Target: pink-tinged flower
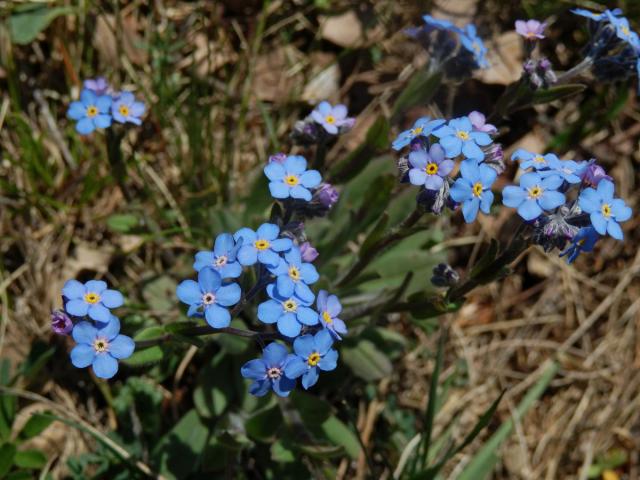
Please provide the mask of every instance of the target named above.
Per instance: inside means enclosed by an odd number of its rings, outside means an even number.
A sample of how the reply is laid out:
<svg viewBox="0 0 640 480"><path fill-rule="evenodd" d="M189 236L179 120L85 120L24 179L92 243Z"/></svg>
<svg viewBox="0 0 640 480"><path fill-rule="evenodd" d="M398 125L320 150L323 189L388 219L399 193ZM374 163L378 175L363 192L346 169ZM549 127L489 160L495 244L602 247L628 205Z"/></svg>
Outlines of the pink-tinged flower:
<svg viewBox="0 0 640 480"><path fill-rule="evenodd" d="M98 77L94 79L88 79L83 82L83 88L93 91L96 95L100 96L105 94L109 92L110 87L105 78L103 77Z"/></svg>
<svg viewBox="0 0 640 480"><path fill-rule="evenodd" d="M546 27L546 22L540 22L534 19L531 19L526 21L522 20L517 20L515 23L515 29L518 34L522 36L527 40L532 41L545 38L544 34L544 30Z"/></svg>
<svg viewBox="0 0 640 480"><path fill-rule="evenodd" d="M54 310L51 314L51 326L53 332L59 335L68 335L73 328L73 324L70 318L64 311L60 310Z"/></svg>
<svg viewBox="0 0 640 480"><path fill-rule="evenodd" d="M327 208L331 208L339 199L339 193L335 187L328 183L324 183L318 188L314 194L316 198L321 204Z"/></svg>
<svg viewBox="0 0 640 480"><path fill-rule="evenodd" d="M319 255L318 251L308 242L304 242L299 246L302 259L305 262L313 262Z"/></svg>
<svg viewBox="0 0 640 480"><path fill-rule="evenodd" d="M280 152L273 155L269 156L268 161L270 163L275 163L284 164L285 160L287 159L287 155L284 153Z"/></svg>
<svg viewBox="0 0 640 480"><path fill-rule="evenodd" d="M467 115L472 124L474 130L487 133L492 134L497 132L497 128L492 124L486 123L486 119L485 115L478 111L474 111Z"/></svg>
<svg viewBox="0 0 640 480"><path fill-rule="evenodd" d="M608 180L612 182L613 178L606 174L605 169L599 165L595 163L595 158L581 164L582 168L578 173L578 175L584 183L597 187L599 182L604 179Z"/></svg>
<svg viewBox="0 0 640 480"><path fill-rule="evenodd" d="M346 117L348 112L346 106L339 104L334 106L323 100L311 113L312 119L326 130L327 133L334 135L338 134L340 127L352 128L355 119Z"/></svg>

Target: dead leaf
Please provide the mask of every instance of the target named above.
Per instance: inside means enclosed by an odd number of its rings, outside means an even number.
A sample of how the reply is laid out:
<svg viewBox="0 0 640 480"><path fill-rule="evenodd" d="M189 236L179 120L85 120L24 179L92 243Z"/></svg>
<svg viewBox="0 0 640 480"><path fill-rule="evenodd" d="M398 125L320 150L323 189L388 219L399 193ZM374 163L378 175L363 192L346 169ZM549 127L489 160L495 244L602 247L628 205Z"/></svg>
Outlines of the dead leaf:
<svg viewBox="0 0 640 480"><path fill-rule="evenodd" d="M332 16L321 16L319 20L320 26L319 30L321 37L339 46L346 48L355 48L361 45L364 40L363 27L360 20L354 11L350 10L340 15Z"/></svg>
<svg viewBox="0 0 640 480"><path fill-rule="evenodd" d="M309 81L305 87L301 98L311 104L317 104L319 101L331 99L332 96L336 95L339 90L339 78L340 74L338 65L334 63L316 75Z"/></svg>
<svg viewBox="0 0 640 480"><path fill-rule="evenodd" d="M122 42L122 47L126 56L133 64L144 65L148 64L148 52L141 47L143 40L137 32L139 27L138 21L132 16L128 16L123 18L119 26L116 22L115 16L107 14L97 16L95 31L93 41L94 45L99 52L103 63L108 64L119 64L118 52L115 32L121 28Z"/></svg>
<svg viewBox="0 0 640 480"><path fill-rule="evenodd" d="M257 98L264 101L277 102L285 101L291 96L291 92L300 80L298 73L289 73L289 71L298 58L298 53L295 49L287 47L283 47L275 49L271 49L257 59L254 72L253 83L253 91Z"/></svg>
<svg viewBox="0 0 640 480"><path fill-rule="evenodd" d="M507 85L519 80L522 72L523 53L522 44L522 38L514 31L502 33L496 40L487 43L487 59L490 65L488 69L479 70L477 74L477 78L485 83Z"/></svg>

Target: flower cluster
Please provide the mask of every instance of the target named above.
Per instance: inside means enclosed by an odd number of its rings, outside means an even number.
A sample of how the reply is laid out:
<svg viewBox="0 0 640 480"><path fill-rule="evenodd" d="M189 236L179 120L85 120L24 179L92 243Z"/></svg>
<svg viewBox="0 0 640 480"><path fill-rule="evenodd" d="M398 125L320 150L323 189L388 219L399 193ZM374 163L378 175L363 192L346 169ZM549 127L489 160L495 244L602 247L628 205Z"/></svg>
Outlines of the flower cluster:
<svg viewBox="0 0 640 480"><path fill-rule="evenodd" d="M487 50L482 40L477 33L476 27L472 24L468 24L461 28L446 20L435 18L429 15L423 15L424 25L405 30L406 34L418 41L429 54L431 63L430 67L436 70L441 70L451 79L462 79L468 77L473 70L480 68L488 68L489 64L486 58Z"/></svg>
<svg viewBox="0 0 640 480"><path fill-rule="evenodd" d="M454 209L460 205L466 223L474 221L479 211L487 214L494 199L491 187L497 176L503 169L501 146L494 143L491 135L497 132L495 126L486 123L485 117L479 112L473 112L466 116L447 121L440 119L432 120L426 117L418 119L410 130L400 133L391 146L398 151L409 144L410 150L407 157L403 157L400 162L401 181L421 187L417 200L433 213L440 214L444 205ZM456 179L456 159L461 159Z"/></svg>
<svg viewBox="0 0 640 480"><path fill-rule="evenodd" d="M628 220L633 212L620 198L614 198L614 183L601 166L597 165L594 160L578 162L571 160L560 160L555 154L549 153L544 155L519 149L512 156L512 160L520 161L520 166L525 172L519 177L519 185L506 186L502 192L503 204L516 209L519 216L534 227L533 240L548 251L554 248L563 249L568 241L572 243L560 256L567 255L570 263L574 261L581 251L591 251L599 236L607 234L618 240L623 240L623 233L619 223Z"/></svg>
<svg viewBox="0 0 640 480"><path fill-rule="evenodd" d="M96 79L85 80L80 96L80 100L71 103L67 112L69 118L76 121L76 131L83 135L91 134L97 127L103 129L111 126L113 121L123 124L132 123L139 126L142 122L141 117L144 115L146 108L144 103L136 100L133 93L126 91L118 92L112 91L110 87L104 78L100 77Z"/></svg>
<svg viewBox="0 0 640 480"><path fill-rule="evenodd" d="M65 311L57 310L52 313L52 330L56 333L62 335L71 334L76 343L71 352L71 360L73 365L79 368L91 366L96 376L107 379L113 377L118 372L118 360L130 357L135 349L135 343L130 337L120 334L120 320L111 313L111 309L123 306L124 298L120 292L107 288L107 284L103 281L92 280L83 284L76 280L68 280L62 290Z"/></svg>

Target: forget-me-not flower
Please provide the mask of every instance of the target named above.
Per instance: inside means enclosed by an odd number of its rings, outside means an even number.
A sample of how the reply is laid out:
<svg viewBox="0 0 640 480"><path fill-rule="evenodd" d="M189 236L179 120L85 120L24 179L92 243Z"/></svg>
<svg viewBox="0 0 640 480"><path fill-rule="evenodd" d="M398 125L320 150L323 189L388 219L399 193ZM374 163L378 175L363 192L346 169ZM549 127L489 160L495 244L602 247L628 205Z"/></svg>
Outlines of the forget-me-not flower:
<svg viewBox="0 0 640 480"><path fill-rule="evenodd" d="M146 107L144 103L136 100L132 92L124 91L119 94L117 98L114 99L111 107L113 119L120 123L124 123L129 122L137 125L141 125L142 121L140 117L145 113Z"/></svg>
<svg viewBox="0 0 640 480"><path fill-rule="evenodd" d="M424 187L429 190L440 190L444 182L444 178L448 176L454 168L455 164L452 160L445 158L445 153L441 145L436 143L431 146L428 153L422 149L410 152L408 159L412 168L409 171L409 179L411 184Z"/></svg>
<svg viewBox="0 0 640 480"><path fill-rule="evenodd" d="M486 123L486 119L485 115L477 111L473 111L467 115L472 125L474 130L484 132L490 134L497 132L497 128L492 124Z"/></svg>
<svg viewBox="0 0 640 480"><path fill-rule="evenodd" d="M111 316L110 309L119 307L123 305L124 299L121 293L115 290L107 289L107 283L103 281L93 280L89 281L84 284L76 280L69 280L64 285L62 291L63 296L67 299L65 306L65 310L71 315L79 317L87 315L94 320L101 322L108 322Z"/></svg>
<svg viewBox="0 0 640 480"><path fill-rule="evenodd" d="M442 119L437 119L431 120L430 117L422 117L415 121L415 122L411 129L401 132L392 144L392 148L397 151L410 144L413 139L420 137L428 138L435 129L443 125L446 121Z"/></svg>
<svg viewBox="0 0 640 480"><path fill-rule="evenodd" d="M346 334L347 330L345 322L338 317L342 310L342 306L339 301L338 297L335 295L329 295L326 290L320 290L317 297L317 303L316 303L319 314L320 321L324 328L328 330L336 339L341 340L340 334Z"/></svg>
<svg viewBox="0 0 640 480"><path fill-rule="evenodd" d="M522 20L516 20L515 25L515 30L519 35L523 36L526 40L533 41L544 38L544 30L546 27L546 22L541 23L539 20L531 19L526 21Z"/></svg>
<svg viewBox="0 0 640 480"><path fill-rule="evenodd" d="M242 244L241 240L236 243L232 235L228 233L222 233L216 237L214 244L213 251L201 251L196 253L193 268L198 272L203 268L207 266L211 267L218 272L223 279L228 278L236 278L240 276L242 272L242 265L238 262L236 257L239 249Z"/></svg>
<svg viewBox="0 0 640 480"><path fill-rule="evenodd" d="M549 153L544 155L537 153L535 153L519 148L512 154L511 159L520 161L520 167L525 170L529 168L532 168L537 171L545 169L551 169L556 168L560 163L559 159L554 153Z"/></svg>
<svg viewBox="0 0 640 480"><path fill-rule="evenodd" d="M574 14L585 17L597 22L608 19L607 13L616 16L622 14L622 10L618 8L611 10L606 10L601 13L595 13L585 9L579 8L574 9L570 10Z"/></svg>
<svg viewBox="0 0 640 480"><path fill-rule="evenodd" d="M120 323L117 317L111 315L109 320L102 328L97 328L89 322L80 322L73 327L72 336L77 344L70 353L72 364L78 368L84 368L91 365L96 376L106 379L113 377L118 372L118 360L130 357L135 349L135 343L130 337L119 334L120 328Z"/></svg>
<svg viewBox="0 0 640 480"><path fill-rule="evenodd" d="M273 390L276 394L282 397L288 396L295 386L296 380L286 376L284 371L288 360L293 357L288 352L286 347L278 343L273 342L265 347L262 358L248 361L241 368L241 375L246 378L253 380L249 388L249 393L259 397L264 396L269 390Z"/></svg>
<svg viewBox="0 0 640 480"><path fill-rule="evenodd" d="M459 32L461 30L449 21L444 19L439 19L435 18L430 15L423 15L423 20L427 26L436 29L443 30L447 30Z"/></svg>
<svg viewBox="0 0 640 480"><path fill-rule="evenodd" d="M73 323L69 316L65 312L61 310L54 310L51 314L51 326L53 332L59 335L67 335L73 328Z"/></svg>
<svg viewBox="0 0 640 480"><path fill-rule="evenodd" d="M106 94L109 90L109 85L104 77L96 77L98 78L84 80L83 84L83 88L90 90L99 96Z"/></svg>
<svg viewBox="0 0 640 480"><path fill-rule="evenodd" d="M607 234L619 240L623 240L623 232L618 222L623 222L629 219L632 214L631 208L627 206L623 200L618 198L614 198L614 185L610 180L603 179L598 184L597 189L591 188L587 188L582 191L578 199L578 204L582 210L590 215L591 222L596 231L601 235Z"/></svg>
<svg viewBox="0 0 640 480"><path fill-rule="evenodd" d="M334 370L337 366L338 352L331 348L333 344L333 340L332 336L328 330L321 330L314 335L307 334L297 338L294 342L293 346L295 354L294 358L290 359L285 367L285 374L290 378L297 378L302 376L302 385L306 390L317 383L319 376L319 370L328 371Z"/></svg>
<svg viewBox="0 0 640 480"><path fill-rule="evenodd" d="M610 11L606 10L605 14L610 23L615 27L617 37L633 47L636 51L640 46L640 40L636 32L632 31L629 24L628 20L624 17L620 17L613 15Z"/></svg>
<svg viewBox="0 0 640 480"><path fill-rule="evenodd" d="M260 226L256 232L246 227L241 229L234 234L234 238L237 242L242 240L242 245L239 250L236 257L240 264L246 266L250 266L259 261L259 262L268 266L277 266L280 258L279 253L290 249L293 244L292 240L287 238L278 238L280 231L279 227L275 224L265 223Z"/></svg>
<svg viewBox="0 0 640 480"><path fill-rule="evenodd" d="M565 195L557 190L563 184L563 179L557 175L553 175L543 178L538 172L530 172L521 176L519 186L508 186L503 189L503 204L509 207L516 208L518 213L524 220L529 221L534 219L540 216L544 210L552 210L565 203Z"/></svg>
<svg viewBox="0 0 640 480"><path fill-rule="evenodd" d="M572 160L559 160L556 162L552 162L551 170L542 170L538 172L541 176L546 177L552 175L557 175L570 184L580 183L582 181L580 175L583 166Z"/></svg>
<svg viewBox="0 0 640 480"><path fill-rule="evenodd" d="M347 118L348 111L345 105L340 104L333 106L328 101L321 101L311 113L311 117L315 122L319 124L330 134L335 135L339 132L339 128L344 125L351 126L354 122L354 118Z"/></svg>
<svg viewBox="0 0 640 480"><path fill-rule="evenodd" d="M316 170L307 170L307 163L303 156L291 155L286 158L283 164L276 162L270 162L264 168L264 173L270 179L269 187L272 197L279 199L292 198L310 201L312 197L310 189L318 186L322 180L320 173Z"/></svg>
<svg viewBox="0 0 640 480"><path fill-rule="evenodd" d="M440 139L440 143L444 149L448 157L453 158L462 153L466 158L482 161L485 155L480 146L486 146L492 143L492 139L487 133L474 130L471 122L468 117L462 117L450 120L447 125L443 125L432 133Z"/></svg>
<svg viewBox="0 0 640 480"><path fill-rule="evenodd" d="M240 286L236 283L223 284L220 274L212 268L208 266L202 268L198 273L198 281L190 280L184 280L178 286L176 292L180 301L189 305L188 316L204 316L209 325L214 328L224 328L230 325L231 316L227 308L239 302L241 295Z"/></svg>
<svg viewBox="0 0 640 480"><path fill-rule="evenodd" d="M300 247L293 245L291 249L284 254L284 258L281 258L277 266L269 268L270 272L276 276L276 283L278 293L285 297L292 297L294 294L305 301L312 302L315 296L308 285L315 283L319 277L317 270L311 263L303 262Z"/></svg>
<svg viewBox="0 0 640 480"><path fill-rule="evenodd" d="M485 164L479 164L471 160L462 161L460 167L461 177L457 179L450 190L450 195L453 200L461 204L463 215L465 222L470 223L476 219L479 210L488 215L494 196L490 189L497 176L497 171Z"/></svg>
<svg viewBox="0 0 640 480"><path fill-rule="evenodd" d="M592 252L596 242L600 238L596 230L592 227L586 227L580 229L573 238L569 247L558 255L561 257L567 256L567 263L572 264L581 252Z"/></svg>
<svg viewBox="0 0 640 480"><path fill-rule="evenodd" d="M269 284L266 289L270 299L260 304L259 303L257 315L259 320L267 324L277 324L278 331L283 335L290 337L295 337L301 333L302 325L311 326L318 325L318 314L310 306L314 300L308 301L301 298L294 294L290 296L286 296L282 295L278 292L275 284Z"/></svg>
<svg viewBox="0 0 640 480"><path fill-rule="evenodd" d="M477 34L476 27L472 24L467 24L460 34L460 40L463 47L473 54L475 60L478 66L482 68L488 68L489 64L486 58L487 49L482 40Z"/></svg>
<svg viewBox="0 0 640 480"><path fill-rule="evenodd" d="M76 127L76 131L82 135L86 135L92 132L97 128L106 128L110 126L112 122L112 118L109 112L112 102L111 96L107 95L96 95L92 90L84 89L81 93L79 101L75 101L71 103L67 112L67 116L72 119L77 121Z"/></svg>

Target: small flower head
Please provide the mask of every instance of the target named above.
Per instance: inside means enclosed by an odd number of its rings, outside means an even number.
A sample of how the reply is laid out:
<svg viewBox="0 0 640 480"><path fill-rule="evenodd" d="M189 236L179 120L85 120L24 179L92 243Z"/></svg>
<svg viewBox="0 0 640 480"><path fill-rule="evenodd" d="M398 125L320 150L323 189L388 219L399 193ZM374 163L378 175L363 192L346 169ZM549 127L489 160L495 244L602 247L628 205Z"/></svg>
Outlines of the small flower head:
<svg viewBox="0 0 640 480"><path fill-rule="evenodd" d="M311 117L315 122L323 127L327 133L334 135L338 134L340 127L346 126L350 129L353 125L355 119L347 117L348 111L345 105L340 104L333 106L329 103L323 100L311 113Z"/></svg>
<svg viewBox="0 0 640 480"><path fill-rule="evenodd" d="M236 278L240 276L242 272L242 267L237 260L237 253L243 241L236 242L231 234L227 233L223 233L216 237L212 251L200 251L195 256L195 261L192 267L198 272L203 268L208 266L217 271L223 279L228 278Z"/></svg>
<svg viewBox="0 0 640 480"><path fill-rule="evenodd" d="M345 322L338 317L342 310L342 307L336 295L329 295L326 290L320 290L317 297L317 307L321 325L333 335L335 339L341 340L340 334L345 335L347 331Z"/></svg>
<svg viewBox="0 0 640 480"><path fill-rule="evenodd" d="M453 161L445 158L445 153L442 147L438 144L433 144L428 153L425 150L413 151L409 154L409 162L412 168L409 171L409 179L411 184L424 187L429 190L440 190L446 177L450 174L456 164Z"/></svg>
<svg viewBox="0 0 640 480"><path fill-rule="evenodd" d="M146 108L143 102L136 101L133 93L125 91L120 93L118 97L113 102L111 107L113 119L120 123L125 123L129 122L137 125L141 125L142 121L140 118L145 112Z"/></svg>
<svg viewBox="0 0 640 480"><path fill-rule="evenodd" d="M586 227L579 230L572 240L571 245L564 251L560 253L560 257L567 256L567 263L572 264L581 252L592 252L595 244L600 237L597 232L593 227Z"/></svg>
<svg viewBox="0 0 640 480"><path fill-rule="evenodd" d="M317 383L319 376L319 371L330 371L335 369L337 365L338 352L331 348L333 343L333 338L329 331L325 329L313 335L304 335L296 339L293 344L295 357L289 360L285 368L285 374L290 378L297 378L302 376L302 385L306 390Z"/></svg>
<svg viewBox="0 0 640 480"><path fill-rule="evenodd" d="M606 179L613 182L613 178L606 174L605 169L601 166L595 163L595 159L590 160L585 162L582 162L581 169L578 174L581 178L584 183L591 186L596 187L602 179Z"/></svg>
<svg viewBox="0 0 640 480"><path fill-rule="evenodd" d="M622 14L622 10L618 8L611 10L605 10L605 12L599 13L595 13L585 9L580 8L576 8L571 10L571 12L577 15L585 17L596 22L603 20L607 20L607 12L612 15L617 16Z"/></svg>
<svg viewBox="0 0 640 480"><path fill-rule="evenodd" d="M68 335L73 328L73 322L66 313L62 310L54 310L51 314L51 327L53 332L59 335Z"/></svg>
<svg viewBox="0 0 640 480"><path fill-rule="evenodd" d="M109 112L112 102L111 96L107 95L98 95L89 89L84 89L81 93L79 101L75 101L71 103L67 112L67 116L72 119L77 121L76 127L76 131L82 135L86 135L92 132L97 128L106 128L110 126L112 122L112 118Z"/></svg>
<svg viewBox="0 0 640 480"><path fill-rule="evenodd" d="M448 124L437 129L432 133L440 139L440 143L444 149L447 157L454 158L462 153L467 158L482 161L485 155L483 151L480 147L488 145L492 143L492 139L487 133L474 130L471 120L467 117L461 117L456 119L451 120Z"/></svg>
<svg viewBox="0 0 640 480"><path fill-rule="evenodd" d="M257 315L259 320L267 324L276 324L278 330L282 335L292 338L298 336L302 330L302 326L313 326L318 324L318 314L310 306L313 301L313 297L310 302L301 298L294 294L290 296L284 296L278 292L275 284L269 284L266 289L270 299L260 304L259 303Z"/></svg>
<svg viewBox="0 0 640 480"><path fill-rule="evenodd" d="M462 211L465 222L470 223L474 221L480 209L485 215L489 213L494 196L490 189L497 176L496 170L486 165L477 163L471 160L465 160L460 165L461 177L456 180L450 191L451 198L462 205Z"/></svg>
<svg viewBox="0 0 640 480"><path fill-rule="evenodd" d="M563 184L563 179L557 175L552 175L544 178L539 173L533 172L522 175L519 186L508 186L503 189L503 204L509 207L516 208L519 215L526 221L534 220L542 214L543 210L552 210L565 203L565 195L557 190Z"/></svg>
<svg viewBox="0 0 640 480"><path fill-rule="evenodd" d="M637 33L631 30L628 20L626 18L617 16L611 13L608 9L605 13L607 19L614 27L616 31L616 36L621 40L637 50L640 46L640 39L637 34Z"/></svg>
<svg viewBox="0 0 640 480"><path fill-rule="evenodd" d="M553 162L553 167L549 170L543 170L538 172L544 177L552 175L558 175L565 181L571 184L576 184L581 182L580 174L581 166L577 162L570 160L558 160L557 162Z"/></svg>
<svg viewBox="0 0 640 480"><path fill-rule="evenodd" d="M323 183L316 189L312 197L319 202L323 206L329 209L338 201L339 197L339 193L337 189L332 185L328 183Z"/></svg>
<svg viewBox="0 0 640 480"><path fill-rule="evenodd" d="M118 360L130 357L135 349L135 343L130 337L119 334L120 328L120 323L117 317L111 315L109 321L100 328L96 328L89 322L84 321L75 325L71 334L77 344L72 350L70 356L73 365L78 368L84 368L91 365L96 376L106 379L114 377L118 370Z"/></svg>
<svg viewBox="0 0 640 480"><path fill-rule="evenodd" d="M198 281L184 280L178 285L176 293L180 301L189 305L188 316L204 316L208 324L214 328L224 328L230 326L231 316L227 307L234 306L241 298L241 289L237 283L223 284L220 274L211 267L205 266L198 273Z"/></svg>
<svg viewBox="0 0 640 480"><path fill-rule="evenodd" d="M476 27L472 24L467 24L460 35L461 45L472 54L477 65L481 68L488 68L489 64L486 58L487 49L482 40L477 34Z"/></svg>
<svg viewBox="0 0 640 480"><path fill-rule="evenodd" d="M537 171L548 169L555 169L560 165L560 161L556 155L552 153L549 153L544 155L527 151L520 148L513 153L511 159L520 161L520 168L525 169L525 170L531 168Z"/></svg>
<svg viewBox="0 0 640 480"><path fill-rule="evenodd" d="M278 163L282 165L283 165L287 158L287 154L280 152L273 155L270 155L268 159L268 163Z"/></svg>
<svg viewBox="0 0 640 480"><path fill-rule="evenodd" d="M535 19L531 19L526 21L522 20L516 20L515 25L515 29L517 33L529 41L534 41L545 38L544 35L544 31L546 27L546 22L542 23Z"/></svg>
<svg viewBox="0 0 640 480"><path fill-rule="evenodd" d="M308 242L305 242L300 245L300 249L301 257L304 262L313 262L319 255L318 251Z"/></svg>
<svg viewBox="0 0 640 480"><path fill-rule="evenodd" d="M269 268L270 272L276 276L277 291L283 296L288 298L294 295L308 302L312 302L315 296L308 285L315 283L320 278L315 268L311 263L303 262L300 247L293 245L291 249L284 254L284 258L281 258L277 266Z"/></svg>
<svg viewBox="0 0 640 480"><path fill-rule="evenodd" d="M415 139L422 137L428 139L432 132L439 127L446 123L445 120L439 119L432 120L428 117L423 117L416 120L416 121L411 129L401 132L392 144L392 148L397 151L400 150L411 143Z"/></svg>
<svg viewBox="0 0 640 480"><path fill-rule="evenodd" d="M321 176L319 172L315 170L307 170L307 163L303 156L292 155L287 157L283 164L272 162L265 166L264 172L270 181L269 188L272 196L277 199L293 198L309 201L313 198L310 189L319 185L321 181Z"/></svg>
<svg viewBox="0 0 640 480"><path fill-rule="evenodd" d="M104 77L98 77L94 79L88 79L83 82L83 88L91 91L98 96L104 95L108 93L110 87L108 83Z"/></svg>
<svg viewBox="0 0 640 480"><path fill-rule="evenodd" d="M472 111L468 116L474 130L490 134L493 134L497 132L497 128L492 124L486 123L486 119L485 115L480 112L476 111Z"/></svg>
<svg viewBox="0 0 640 480"><path fill-rule="evenodd" d="M262 358L251 360L244 364L241 369L241 375L254 381L249 387L249 391L252 395L260 397L266 395L269 390L273 390L278 396L284 397L288 396L295 386L297 380L289 378L285 374L285 368L289 359L294 356L288 354L287 348L280 344L273 342L265 347Z"/></svg>
<svg viewBox="0 0 640 480"><path fill-rule="evenodd" d="M242 228L233 235L236 242L243 242L237 253L237 259L242 266L250 266L258 262L268 266L274 267L278 265L280 257L279 253L289 250L293 244L292 240L288 238L278 238L280 230L276 224L264 223L255 232L248 228Z"/></svg>
<svg viewBox="0 0 640 480"><path fill-rule="evenodd" d="M65 309L67 313L73 316L80 317L87 315L92 319L103 323L108 322L112 315L110 309L119 307L123 305L124 299L121 293L115 290L107 289L107 282L92 280L83 284L75 280L68 280L61 291L66 300Z"/></svg>
<svg viewBox="0 0 640 480"><path fill-rule="evenodd" d="M614 198L614 185L610 180L603 179L598 184L597 189L591 188L587 188L582 191L578 199L579 206L585 212L589 214L591 222L596 231L601 235L607 234L619 240L623 240L623 232L618 222L623 222L629 219L632 214L631 208L626 205L622 199Z"/></svg>

